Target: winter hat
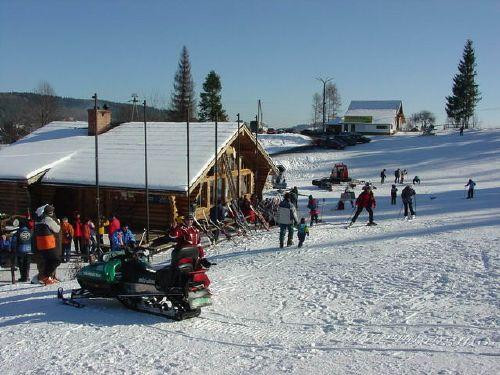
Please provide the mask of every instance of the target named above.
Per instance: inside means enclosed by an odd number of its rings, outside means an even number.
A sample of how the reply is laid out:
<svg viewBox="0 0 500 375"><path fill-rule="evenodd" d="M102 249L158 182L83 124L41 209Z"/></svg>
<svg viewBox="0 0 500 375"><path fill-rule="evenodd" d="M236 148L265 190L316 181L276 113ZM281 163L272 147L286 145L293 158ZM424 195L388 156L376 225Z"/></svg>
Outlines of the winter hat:
<svg viewBox="0 0 500 375"><path fill-rule="evenodd" d="M308 197L310 200L314 198L313 197L312 195L308 195L310 196Z"/></svg>
<svg viewBox="0 0 500 375"><path fill-rule="evenodd" d="M44 209L44 213L48 215L52 215L53 214L55 209L54 206L47 204L49 205L46 205Z"/></svg>

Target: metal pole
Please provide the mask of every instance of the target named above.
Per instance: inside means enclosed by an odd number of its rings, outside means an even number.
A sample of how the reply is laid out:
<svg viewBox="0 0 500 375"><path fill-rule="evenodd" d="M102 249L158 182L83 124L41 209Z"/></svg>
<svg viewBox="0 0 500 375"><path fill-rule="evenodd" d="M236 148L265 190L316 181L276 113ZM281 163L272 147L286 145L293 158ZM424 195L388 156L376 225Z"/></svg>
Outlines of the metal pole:
<svg viewBox="0 0 500 375"><path fill-rule="evenodd" d="M325 78L327 79L319 78L315 78L319 81L323 83L323 110L322 123L323 133L326 133L326 123L325 119L326 113L326 85L330 80L331 82L332 78Z"/></svg>
<svg viewBox="0 0 500 375"><path fill-rule="evenodd" d="M186 124L187 150L187 207L187 215L189 216L191 213L190 190L190 136L189 129L190 131L189 112L189 107L186 111Z"/></svg>
<svg viewBox="0 0 500 375"><path fill-rule="evenodd" d="M240 129L241 131L240 124L240 115L238 112L237 117L238 130L237 143L237 165L238 177L237 190L238 200L240 197L240 192L241 194L240 186L240 182L241 178L240 174L240 170L241 146Z"/></svg>
<svg viewBox="0 0 500 375"><path fill-rule="evenodd" d="M218 149L218 117L216 114L215 119L215 139L214 150L215 154L214 169L214 205L217 206L218 202Z"/></svg>
<svg viewBox="0 0 500 375"><path fill-rule="evenodd" d="M101 226L100 203L99 175L98 152L98 128L97 124L98 120L97 105L97 92L92 97L94 100L95 129L95 172L96 194L97 216L96 225L97 223L97 239L96 243L97 250L97 254L100 254L100 247L99 230Z"/></svg>
<svg viewBox="0 0 500 375"><path fill-rule="evenodd" d="M144 143L145 177L146 212L146 242L149 243L150 220L149 203L149 198L148 175L148 167L147 144L147 131L146 108L146 99L143 103L144 131Z"/></svg>
<svg viewBox="0 0 500 375"><path fill-rule="evenodd" d="M259 127L258 114L256 117L256 124L257 124L255 132L255 139L254 158L254 194L256 194L257 190L257 162L258 134Z"/></svg>

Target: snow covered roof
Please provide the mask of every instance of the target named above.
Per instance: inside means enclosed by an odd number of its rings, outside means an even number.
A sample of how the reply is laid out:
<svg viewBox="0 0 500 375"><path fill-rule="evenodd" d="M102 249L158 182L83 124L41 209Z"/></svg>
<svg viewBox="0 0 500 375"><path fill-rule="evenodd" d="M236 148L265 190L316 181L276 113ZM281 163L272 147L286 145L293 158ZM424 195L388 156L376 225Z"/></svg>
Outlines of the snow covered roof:
<svg viewBox="0 0 500 375"><path fill-rule="evenodd" d="M41 128L27 137L0 151L0 179L27 179L39 173L49 169L43 178L43 182L52 184L95 185L94 137L87 135L87 122L53 122ZM101 186L137 188L144 188L144 142L143 123L123 123L99 136L99 178ZM148 127L148 176L149 188L153 190L178 191L186 191L186 123L149 122ZM210 164L214 155L215 132L214 123L190 123L190 183L195 182ZM218 123L218 151L224 148L237 132L237 123L233 122Z"/></svg>
<svg viewBox="0 0 500 375"><path fill-rule="evenodd" d="M376 124L390 124L394 122L398 112L402 107L402 101L398 100L381 100L377 101L351 101L348 109L344 116L345 117L366 117L368 116L373 117L371 123Z"/></svg>
<svg viewBox="0 0 500 375"><path fill-rule="evenodd" d="M0 150L0 179L27 180L45 171L66 160L77 151L76 150L84 144L87 138L87 122L54 122L42 127L20 140Z"/></svg>

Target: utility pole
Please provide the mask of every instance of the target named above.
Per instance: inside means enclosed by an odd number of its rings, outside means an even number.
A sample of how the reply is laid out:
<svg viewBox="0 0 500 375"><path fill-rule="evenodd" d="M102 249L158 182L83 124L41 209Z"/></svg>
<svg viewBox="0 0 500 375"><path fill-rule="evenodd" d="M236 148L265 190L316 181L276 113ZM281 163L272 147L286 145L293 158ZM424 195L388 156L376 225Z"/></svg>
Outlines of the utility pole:
<svg viewBox="0 0 500 375"><path fill-rule="evenodd" d="M187 141L186 139L187 145L187 214L186 219L191 213L190 190L190 134L189 130L190 126L189 119L189 105L186 111L186 135Z"/></svg>
<svg viewBox="0 0 500 375"><path fill-rule="evenodd" d="M138 99L138 95L135 93L131 95L133 99L130 101L128 102L132 102L132 106L131 119L130 121L133 122L134 118L134 114L135 112L138 118L138 111L137 107Z"/></svg>
<svg viewBox="0 0 500 375"><path fill-rule="evenodd" d="M214 206L217 206L218 202L218 114L216 114L215 119L215 136L214 151L215 155L214 168Z"/></svg>
<svg viewBox="0 0 500 375"><path fill-rule="evenodd" d="M96 242L97 252L99 255L100 251L100 245L99 230L101 226L100 203L99 175L98 152L98 123L97 125L98 120L97 107L98 109L97 103L98 97L96 92L92 97L94 100L95 131L95 172L96 194L97 216L97 221L96 219L98 237Z"/></svg>
<svg viewBox="0 0 500 375"><path fill-rule="evenodd" d="M148 175L148 167L147 144L147 131L146 108L146 100L144 100L143 105L144 129L144 147L145 169L145 184L146 206L146 242L149 243L150 222L149 201Z"/></svg>
<svg viewBox="0 0 500 375"><path fill-rule="evenodd" d="M259 120L258 115L256 115L256 122L257 126L255 132L255 139L254 158L254 170L255 168L254 175L254 194L256 194L257 190L257 172L258 164L257 166L258 142Z"/></svg>
<svg viewBox="0 0 500 375"><path fill-rule="evenodd" d="M326 124L325 120L326 110L326 84L334 78L315 78L319 81L323 83L323 98L322 123L323 133L326 133Z"/></svg>
<svg viewBox="0 0 500 375"><path fill-rule="evenodd" d="M238 130L237 147L237 160L236 158L237 164L238 175L237 192L238 198L239 200L241 191L240 187L241 181L240 183L241 178L240 173L241 165L240 167L241 161L241 143L240 130L241 132L240 123L240 115L238 112L237 117Z"/></svg>

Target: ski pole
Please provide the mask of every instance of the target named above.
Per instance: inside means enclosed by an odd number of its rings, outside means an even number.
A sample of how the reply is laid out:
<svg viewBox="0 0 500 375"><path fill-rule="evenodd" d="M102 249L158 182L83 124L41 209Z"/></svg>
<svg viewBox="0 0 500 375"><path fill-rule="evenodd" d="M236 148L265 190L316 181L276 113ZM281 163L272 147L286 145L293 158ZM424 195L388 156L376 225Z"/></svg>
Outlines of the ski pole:
<svg viewBox="0 0 500 375"><path fill-rule="evenodd" d="M321 210L320 213L320 222L322 222L323 211L323 207L325 202L325 198L322 198L322 203L320 209Z"/></svg>

